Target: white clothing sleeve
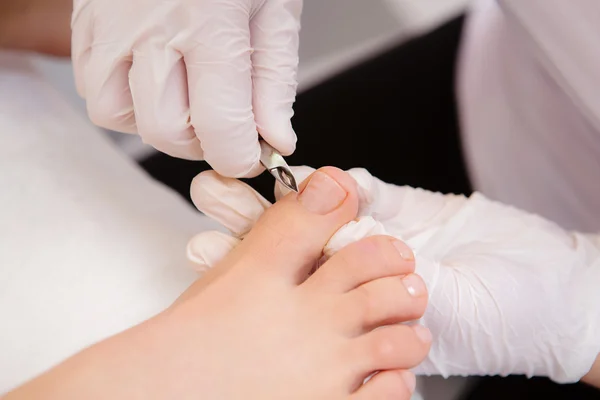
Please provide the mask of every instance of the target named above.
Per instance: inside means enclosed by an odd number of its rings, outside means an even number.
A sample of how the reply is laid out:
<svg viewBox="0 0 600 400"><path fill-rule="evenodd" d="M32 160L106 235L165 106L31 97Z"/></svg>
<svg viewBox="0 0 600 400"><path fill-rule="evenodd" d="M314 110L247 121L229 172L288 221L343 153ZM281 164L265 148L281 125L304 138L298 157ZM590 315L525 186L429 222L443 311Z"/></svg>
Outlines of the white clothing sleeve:
<svg viewBox="0 0 600 400"><path fill-rule="evenodd" d="M515 28L522 30L523 37L531 43L531 47L541 66L556 80L566 93L588 116L600 132L600 91L597 85L600 81L600 2L593 0L572 0L568 1L558 0L497 0L505 14L513 23Z"/></svg>
<svg viewBox="0 0 600 400"><path fill-rule="evenodd" d="M525 0L476 0L469 11L462 37L458 63L457 88L462 143L470 177L475 189L492 199L540 214L568 229L583 231L600 231L600 225L600 129L600 54L598 50L600 3L594 0L550 1Z"/></svg>

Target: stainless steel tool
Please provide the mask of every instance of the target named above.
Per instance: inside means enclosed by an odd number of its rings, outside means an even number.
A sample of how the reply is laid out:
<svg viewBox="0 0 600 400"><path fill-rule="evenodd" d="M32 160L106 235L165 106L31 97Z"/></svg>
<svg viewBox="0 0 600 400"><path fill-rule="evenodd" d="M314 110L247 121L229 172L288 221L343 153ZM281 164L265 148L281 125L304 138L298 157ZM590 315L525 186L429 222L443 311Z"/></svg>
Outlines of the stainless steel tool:
<svg viewBox="0 0 600 400"><path fill-rule="evenodd" d="M261 151L261 158L260 160L263 166L274 176L276 180L289 189L298 192L298 186L295 178L290 168L280 153L266 142L263 140L260 141Z"/></svg>

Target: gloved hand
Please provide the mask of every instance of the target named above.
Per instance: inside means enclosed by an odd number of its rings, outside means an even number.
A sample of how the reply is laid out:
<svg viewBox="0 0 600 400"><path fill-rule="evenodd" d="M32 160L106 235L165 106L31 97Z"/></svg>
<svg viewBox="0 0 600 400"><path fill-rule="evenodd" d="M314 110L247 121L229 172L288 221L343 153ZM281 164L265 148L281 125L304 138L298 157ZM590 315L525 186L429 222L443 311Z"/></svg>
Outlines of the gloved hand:
<svg viewBox="0 0 600 400"><path fill-rule="evenodd" d="M78 93L86 99L90 118L98 125L111 130L139 134L145 142L170 155L193 160L204 159L223 176L246 177L260 173L258 133L285 156L294 152L296 139L290 120L297 86L298 38L302 0L126 0L74 0L72 53Z"/></svg>
<svg viewBox="0 0 600 400"><path fill-rule="evenodd" d="M429 307L421 322L431 330L434 340L429 357L415 372L422 375L495 375L522 374L549 377L558 382L575 382L588 372L600 350L600 238L567 232L544 219L489 200L478 193L468 198L385 184L360 168L349 171L359 184L361 208L358 219L342 228L331 238L324 252L327 258L349 243L374 234L388 234L404 240L415 250L417 271L427 283L430 295ZM196 178L192 186L193 199L200 210L224 224L233 234L203 233L189 242L188 255L201 269L210 267L236 246L269 203L243 183L208 173ZM300 181L313 170L303 167L294 169ZM277 196L285 194L279 186Z"/></svg>

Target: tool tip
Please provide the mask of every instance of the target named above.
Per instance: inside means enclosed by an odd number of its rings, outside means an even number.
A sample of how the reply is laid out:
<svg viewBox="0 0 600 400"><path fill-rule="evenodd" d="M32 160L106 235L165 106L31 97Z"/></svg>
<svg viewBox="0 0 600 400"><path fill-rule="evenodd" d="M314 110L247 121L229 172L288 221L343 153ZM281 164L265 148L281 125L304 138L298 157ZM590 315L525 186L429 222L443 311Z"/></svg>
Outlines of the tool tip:
<svg viewBox="0 0 600 400"><path fill-rule="evenodd" d="M278 177L278 181L288 188L289 189L297 193L298 193L298 186L296 181L292 173L284 168L277 168Z"/></svg>

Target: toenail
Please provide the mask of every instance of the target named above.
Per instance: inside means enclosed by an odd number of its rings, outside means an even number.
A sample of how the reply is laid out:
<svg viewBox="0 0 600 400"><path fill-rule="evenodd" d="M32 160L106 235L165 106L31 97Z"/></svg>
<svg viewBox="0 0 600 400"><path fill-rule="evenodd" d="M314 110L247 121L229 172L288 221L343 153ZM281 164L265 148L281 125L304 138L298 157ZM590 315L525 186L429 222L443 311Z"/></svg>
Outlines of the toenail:
<svg viewBox="0 0 600 400"><path fill-rule="evenodd" d="M414 261L414 256L412 251L404 242L397 240L393 240L393 244L398 251L402 259L406 261Z"/></svg>
<svg viewBox="0 0 600 400"><path fill-rule="evenodd" d="M418 275L414 274L410 274L401 279L408 292L412 296L417 297L426 294L426 287L422 279Z"/></svg>
<svg viewBox="0 0 600 400"><path fill-rule="evenodd" d="M415 392L416 386L416 377L414 373L410 371L406 370L401 372L401 376L405 382L407 388L411 394Z"/></svg>
<svg viewBox="0 0 600 400"><path fill-rule="evenodd" d="M304 190L299 195L299 202L310 212L318 214L325 215L331 212L341 205L347 196L347 192L330 176L323 172L318 171L313 174Z"/></svg>
<svg viewBox="0 0 600 400"><path fill-rule="evenodd" d="M432 341L432 336L430 330L420 325L414 325L412 327L418 337L423 343L428 344Z"/></svg>

